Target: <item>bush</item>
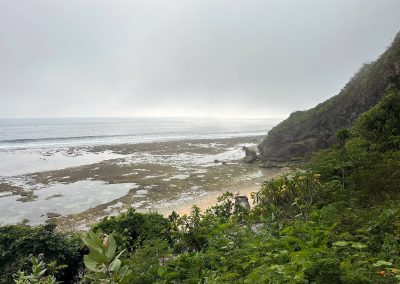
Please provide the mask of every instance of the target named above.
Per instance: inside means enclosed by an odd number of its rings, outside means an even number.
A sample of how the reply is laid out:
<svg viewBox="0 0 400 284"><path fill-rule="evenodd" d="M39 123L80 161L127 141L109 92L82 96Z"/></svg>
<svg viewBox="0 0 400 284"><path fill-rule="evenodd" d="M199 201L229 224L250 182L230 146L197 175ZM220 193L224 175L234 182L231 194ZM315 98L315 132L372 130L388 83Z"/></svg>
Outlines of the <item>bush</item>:
<svg viewBox="0 0 400 284"><path fill-rule="evenodd" d="M89 231L89 233L82 239L90 250L89 254L84 256L84 262L88 272L85 275L85 280L89 280L89 283L100 283L121 284L125 284L129 283L129 277L132 272L127 264L123 264L120 258L125 250L124 250L117 254L116 252L117 248L117 244L112 235L103 235L100 232L96 233Z"/></svg>
<svg viewBox="0 0 400 284"><path fill-rule="evenodd" d="M254 195L254 200L258 207L264 207L268 210L268 214L274 219L285 220L302 219L304 222L308 220L314 201L315 194L320 188L319 175L311 172L297 172L292 175L285 175L264 183L260 191Z"/></svg>
<svg viewBox="0 0 400 284"><path fill-rule="evenodd" d="M129 283L134 284L147 284L155 283L161 280L159 273L163 266L172 256L171 251L168 244L165 240L156 239L146 241L142 247L138 249L130 256L129 263L132 273L129 279Z"/></svg>
<svg viewBox="0 0 400 284"><path fill-rule="evenodd" d="M46 275L46 264L41 260L43 255L39 255L38 259L37 257L31 256L32 268L30 272L18 271L15 279L15 283L18 284L53 284L57 283L55 277L51 275Z"/></svg>
<svg viewBox="0 0 400 284"><path fill-rule="evenodd" d="M50 265L48 269L58 280L66 282L72 282L74 278L78 276L79 271L83 266L82 258L85 251L84 245L79 236L75 235L69 236L56 232L54 225L48 225L33 227L22 225L8 226L0 227L0 274L1 276L0 283L11 283L13 276L18 270L25 271L31 268L31 261L30 256L35 255L44 254L43 261Z"/></svg>
<svg viewBox="0 0 400 284"><path fill-rule="evenodd" d="M142 246L146 240L157 239L164 239L170 242L171 240L171 222L158 213L152 213L144 214L136 212L134 209L129 209L127 213L124 213L119 216L112 216L104 219L93 227L95 231L100 230L106 234L113 234L118 243L120 244L121 248L131 252Z"/></svg>

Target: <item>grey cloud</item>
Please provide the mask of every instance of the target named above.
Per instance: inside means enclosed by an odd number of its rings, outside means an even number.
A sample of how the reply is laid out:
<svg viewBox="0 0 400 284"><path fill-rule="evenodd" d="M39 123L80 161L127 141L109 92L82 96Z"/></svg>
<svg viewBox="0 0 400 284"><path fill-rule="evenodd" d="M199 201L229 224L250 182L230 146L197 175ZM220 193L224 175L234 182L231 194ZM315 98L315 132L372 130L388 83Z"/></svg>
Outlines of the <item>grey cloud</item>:
<svg viewBox="0 0 400 284"><path fill-rule="evenodd" d="M337 93L362 63L375 59L385 48L400 28L400 2L396 0L371 1L359 0L322 1L312 0L239 1L225 0L114 1L98 0L41 0L35 1L5 0L0 2L0 116L108 116L195 115L284 117L294 110L308 108Z"/></svg>

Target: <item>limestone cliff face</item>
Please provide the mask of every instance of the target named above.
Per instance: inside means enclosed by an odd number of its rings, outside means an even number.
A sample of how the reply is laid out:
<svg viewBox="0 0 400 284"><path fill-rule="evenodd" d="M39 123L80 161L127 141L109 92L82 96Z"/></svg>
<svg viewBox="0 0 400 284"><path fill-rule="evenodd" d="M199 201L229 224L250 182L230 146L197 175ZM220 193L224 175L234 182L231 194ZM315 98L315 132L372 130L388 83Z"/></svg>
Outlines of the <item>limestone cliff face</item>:
<svg viewBox="0 0 400 284"><path fill-rule="evenodd" d="M400 90L400 32L395 38L392 44L379 59L369 64L364 65L359 71L341 91L339 94L309 110L305 111L300 111L292 113L289 118L279 124L270 131L265 139L258 147L261 154L262 161L288 161L300 157L304 157L309 155L314 151L326 148L335 143L337 130L350 127L361 113L366 111L378 102L388 88L395 88Z"/></svg>

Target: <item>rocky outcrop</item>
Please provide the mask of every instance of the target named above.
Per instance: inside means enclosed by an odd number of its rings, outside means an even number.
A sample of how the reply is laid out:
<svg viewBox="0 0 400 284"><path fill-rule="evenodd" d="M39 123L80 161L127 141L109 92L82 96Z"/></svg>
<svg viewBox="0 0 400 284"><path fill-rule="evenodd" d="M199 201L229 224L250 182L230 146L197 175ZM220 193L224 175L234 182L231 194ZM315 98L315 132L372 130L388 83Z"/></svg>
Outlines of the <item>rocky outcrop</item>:
<svg viewBox="0 0 400 284"><path fill-rule="evenodd" d="M238 207L242 208L246 210L250 210L250 205L247 196L242 196L239 195L235 196L235 206Z"/></svg>
<svg viewBox="0 0 400 284"><path fill-rule="evenodd" d="M245 152L245 157L243 159L244 162L247 163L252 163L258 160L258 156L256 151L251 149L247 147L243 147L243 149Z"/></svg>
<svg viewBox="0 0 400 284"><path fill-rule="evenodd" d="M384 95L388 88L394 88L400 90L400 32L395 38L391 46L377 61L364 65L339 94L307 111L298 111L291 114L289 118L279 124L270 131L265 139L258 147L261 154L261 158L264 163L274 163L282 161L290 161L310 155L314 151L326 148L330 146L336 142L336 131L342 128L348 128L352 126L359 114L366 111L377 103Z"/></svg>

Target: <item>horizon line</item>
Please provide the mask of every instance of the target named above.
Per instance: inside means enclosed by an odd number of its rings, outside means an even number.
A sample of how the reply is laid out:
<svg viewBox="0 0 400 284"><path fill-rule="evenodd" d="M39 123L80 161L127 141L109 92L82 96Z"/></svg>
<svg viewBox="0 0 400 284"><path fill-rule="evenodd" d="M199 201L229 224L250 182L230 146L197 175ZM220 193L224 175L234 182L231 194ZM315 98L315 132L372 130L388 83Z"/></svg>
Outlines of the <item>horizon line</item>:
<svg viewBox="0 0 400 284"><path fill-rule="evenodd" d="M194 119L253 119L274 119L278 120L287 118L289 116L281 116L277 117L277 116L268 117L262 116L264 117L256 116L192 116L187 116L4 116L0 116L0 119L114 119L144 119L157 118L161 119L165 118L176 119L180 118L181 119L189 118Z"/></svg>

